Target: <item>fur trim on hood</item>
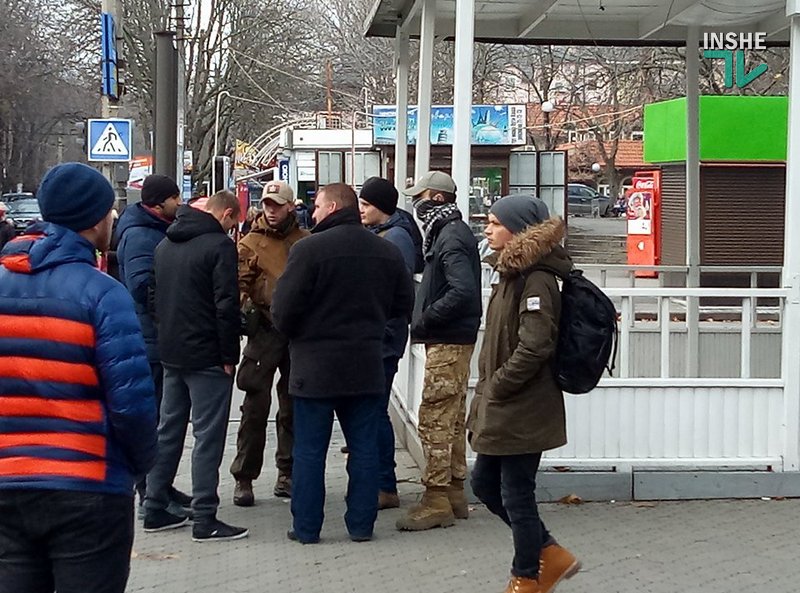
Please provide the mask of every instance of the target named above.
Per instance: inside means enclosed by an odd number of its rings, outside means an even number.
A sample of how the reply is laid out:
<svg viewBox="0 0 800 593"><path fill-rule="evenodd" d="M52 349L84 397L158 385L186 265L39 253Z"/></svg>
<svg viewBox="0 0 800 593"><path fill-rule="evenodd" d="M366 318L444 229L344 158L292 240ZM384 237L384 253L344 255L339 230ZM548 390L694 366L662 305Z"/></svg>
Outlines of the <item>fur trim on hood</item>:
<svg viewBox="0 0 800 593"><path fill-rule="evenodd" d="M565 237L566 227L564 221L559 217L552 217L539 224L532 226L513 237L500 253L497 259L496 270L502 275L517 274L529 268L538 263L553 251Z"/></svg>

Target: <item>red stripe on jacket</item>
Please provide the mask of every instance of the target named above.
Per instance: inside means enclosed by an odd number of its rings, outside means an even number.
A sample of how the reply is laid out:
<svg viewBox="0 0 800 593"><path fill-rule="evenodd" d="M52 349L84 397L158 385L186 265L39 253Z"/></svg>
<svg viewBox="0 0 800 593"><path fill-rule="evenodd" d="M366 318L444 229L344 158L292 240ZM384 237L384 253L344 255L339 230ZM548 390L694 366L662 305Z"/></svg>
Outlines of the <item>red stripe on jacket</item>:
<svg viewBox="0 0 800 593"><path fill-rule="evenodd" d="M38 433L14 433L0 434L0 449L6 448L35 446L52 447L76 451L104 458L106 451L106 438L101 435L94 435L74 433Z"/></svg>
<svg viewBox="0 0 800 593"><path fill-rule="evenodd" d="M0 396L0 417L33 417L56 418L80 422L103 422L104 412L101 402L89 400L60 400L23 396L12 396Z"/></svg>
<svg viewBox="0 0 800 593"><path fill-rule="evenodd" d="M107 468L105 461L65 461L27 457L9 457L0 459L0 477L25 477L34 476L41 477L53 476L82 479L96 481L105 481Z"/></svg>
<svg viewBox="0 0 800 593"><path fill-rule="evenodd" d="M12 338L39 339L72 344L87 347L94 347L96 343L93 325L84 323L52 317L15 315L0 315L0 338Z"/></svg>
<svg viewBox="0 0 800 593"><path fill-rule="evenodd" d="M37 358L22 357L0 356L0 377L37 381L46 381L68 383L94 387L99 386L99 380L95 369L92 365L48 360Z"/></svg>

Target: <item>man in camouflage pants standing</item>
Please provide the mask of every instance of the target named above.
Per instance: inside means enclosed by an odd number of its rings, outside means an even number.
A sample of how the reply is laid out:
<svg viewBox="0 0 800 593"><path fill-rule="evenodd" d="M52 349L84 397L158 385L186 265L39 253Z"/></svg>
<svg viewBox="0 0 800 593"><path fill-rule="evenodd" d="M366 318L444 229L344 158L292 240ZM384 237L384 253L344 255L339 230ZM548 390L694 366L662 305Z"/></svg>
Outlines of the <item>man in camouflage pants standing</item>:
<svg viewBox="0 0 800 593"><path fill-rule="evenodd" d="M241 408L242 416L237 438L237 453L230 470L235 479L234 504L238 506L251 506L255 503L252 482L259 477L263 463L266 433L272 398L271 393L275 372L281 372L277 387L279 408L276 421L278 441L276 460L279 475L274 490L275 496L290 497L291 491L293 433L292 401L288 393L290 363L287 339L272 325L270 307L275 286L285 267L290 247L310 232L299 228L295 213L294 196L291 188L285 182L271 181L264 187L261 204L262 210L254 220L250 232L239 242L239 285L242 303L245 307L249 336L237 377L237 386L245 392L245 400Z"/></svg>
<svg viewBox="0 0 800 593"><path fill-rule="evenodd" d="M426 359L424 385L419 414L419 433L426 460L423 482L426 488L422 501L397 522L397 529L417 531L452 525L456 518L467 519L468 509L464 489L466 474L466 436L465 431L466 399L471 359L482 314L480 261L475 238L456 206L456 187L451 177L441 171L432 171L425 174L415 185L403 192L414 197L414 208L426 234L423 249L426 262L421 285L418 292L411 327L411 341L426 344Z"/></svg>

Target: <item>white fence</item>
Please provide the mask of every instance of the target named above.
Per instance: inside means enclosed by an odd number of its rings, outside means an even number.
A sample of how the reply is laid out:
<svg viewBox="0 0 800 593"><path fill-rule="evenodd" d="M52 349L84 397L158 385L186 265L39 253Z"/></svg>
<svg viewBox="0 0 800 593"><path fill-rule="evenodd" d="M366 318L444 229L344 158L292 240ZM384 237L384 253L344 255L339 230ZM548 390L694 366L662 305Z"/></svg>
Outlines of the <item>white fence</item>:
<svg viewBox="0 0 800 593"><path fill-rule="evenodd" d="M787 428L800 419L787 417L787 398L798 398L799 394L784 394L781 366L782 313L787 291L780 289L742 288L669 288L653 285L607 287L603 289L618 306L620 335L616 377L604 378L593 392L584 396L566 395L569 444L546 455L542 465L617 471L699 469L748 469L781 471L787 447ZM395 407L410 426L416 427L423 382L425 354L423 345L412 345L401 362L394 386ZM477 378L477 356L483 333L482 327L473 359L469 393L471 398ZM698 362L687 360L688 340L697 339ZM488 301L490 273L485 274L484 302ZM730 271L761 273L750 269L736 268Z"/></svg>

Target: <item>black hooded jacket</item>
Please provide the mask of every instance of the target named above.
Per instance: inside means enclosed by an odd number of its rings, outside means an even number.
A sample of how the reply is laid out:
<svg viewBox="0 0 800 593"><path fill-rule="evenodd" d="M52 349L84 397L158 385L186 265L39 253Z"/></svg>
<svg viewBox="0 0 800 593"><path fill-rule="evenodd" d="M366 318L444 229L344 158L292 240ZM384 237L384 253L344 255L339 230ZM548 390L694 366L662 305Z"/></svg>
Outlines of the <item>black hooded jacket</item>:
<svg viewBox="0 0 800 593"><path fill-rule="evenodd" d="M238 364L240 354L240 324L237 251L234 243L225 233L218 221L208 213L188 206L183 206L178 210L176 221L167 229L167 238L158 245L155 255L155 311L157 320L161 360L166 365L196 370L217 366Z"/></svg>
<svg viewBox="0 0 800 593"><path fill-rule="evenodd" d="M482 312L481 264L476 240L467 224L462 221L460 213L456 213L435 223L430 231L434 238L425 257L426 262L421 283L417 291L415 308L410 332L412 342L432 344L476 344Z"/></svg>

